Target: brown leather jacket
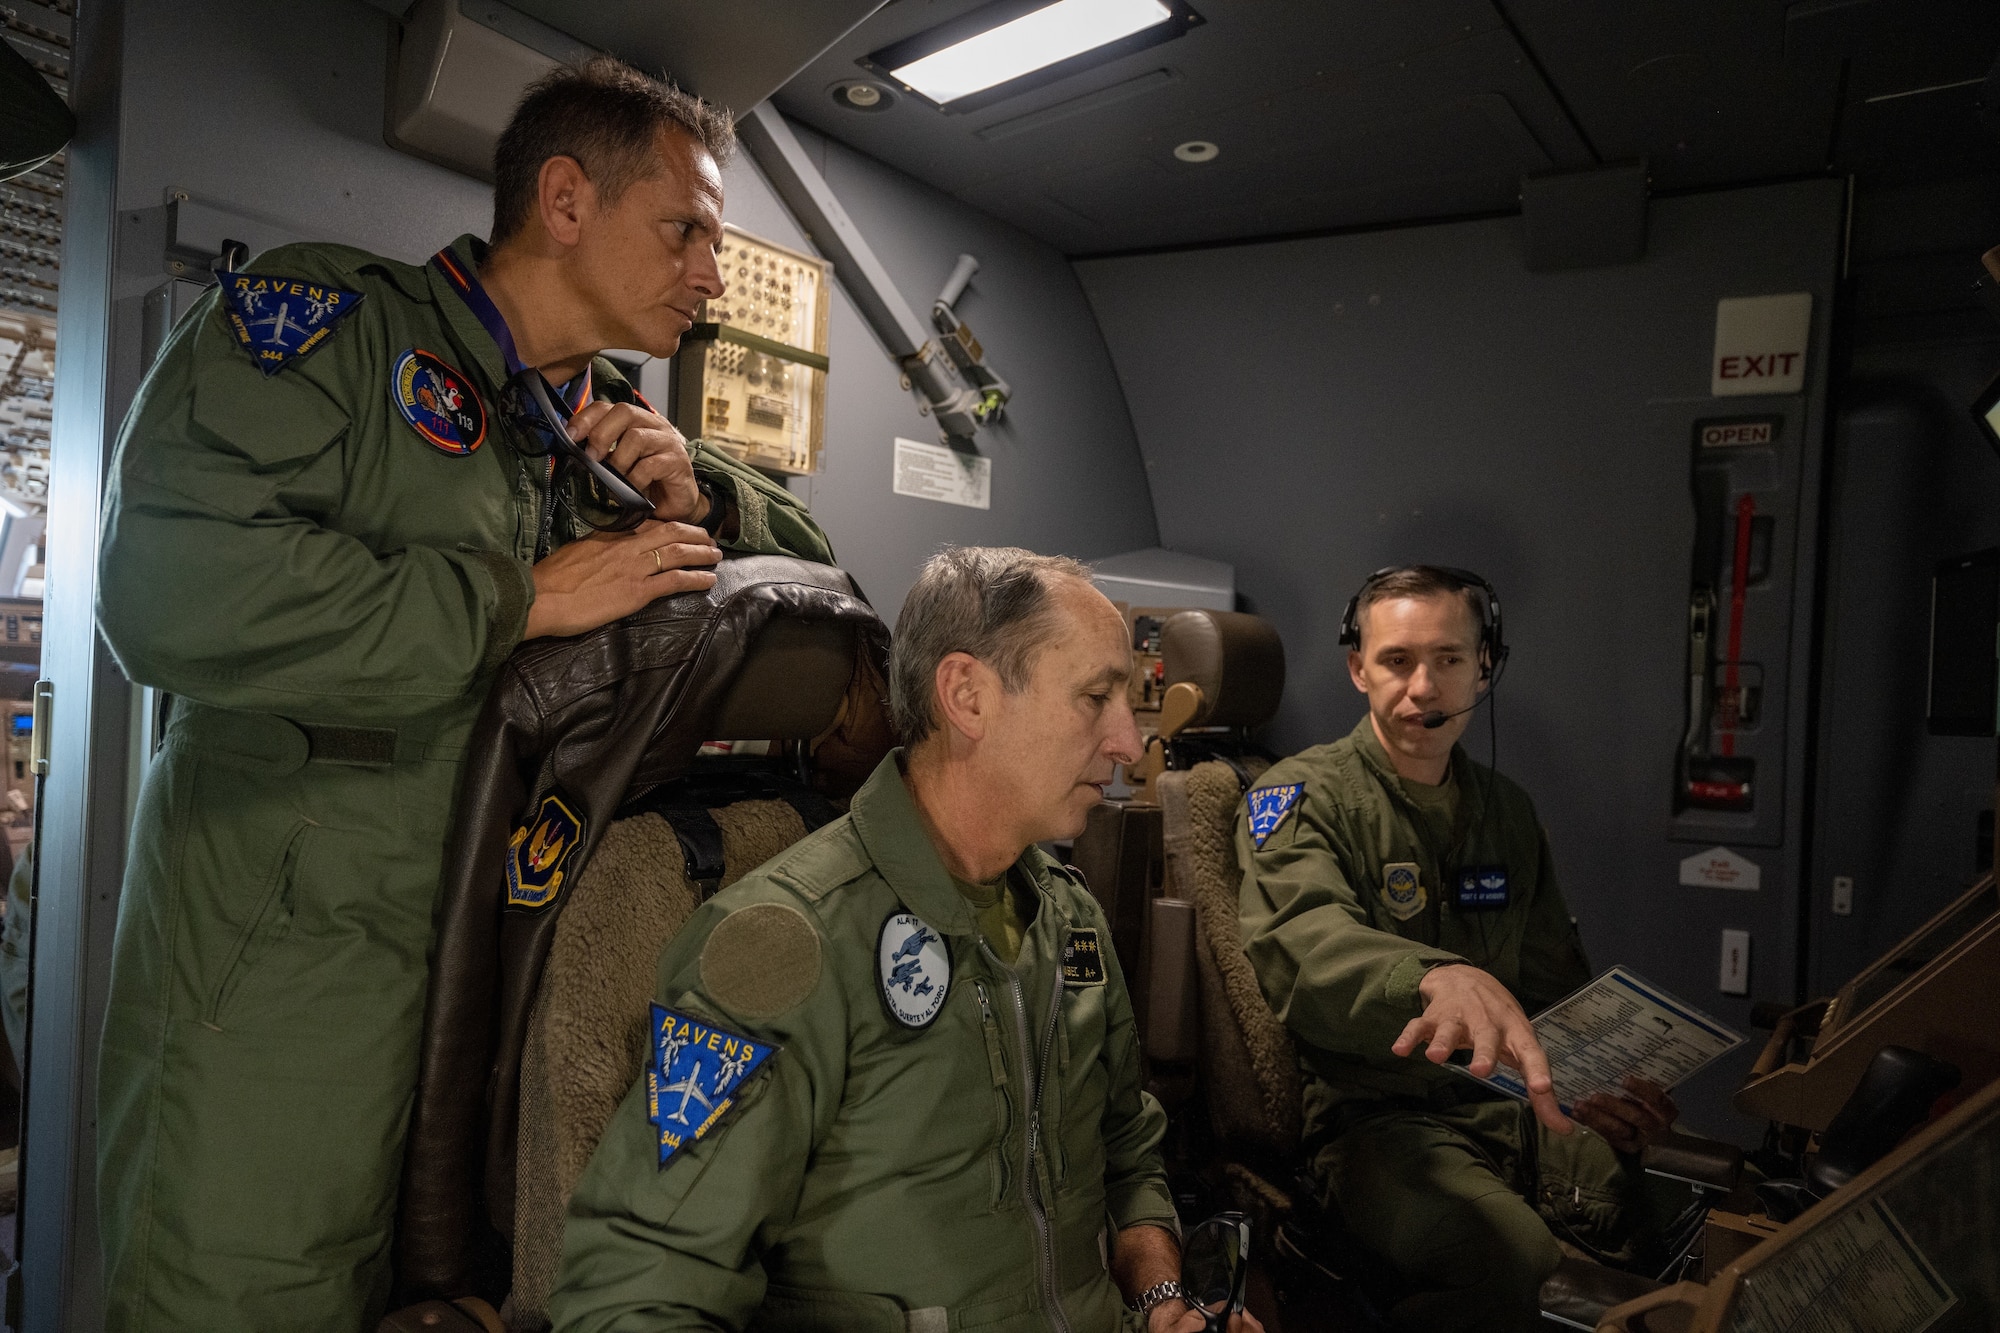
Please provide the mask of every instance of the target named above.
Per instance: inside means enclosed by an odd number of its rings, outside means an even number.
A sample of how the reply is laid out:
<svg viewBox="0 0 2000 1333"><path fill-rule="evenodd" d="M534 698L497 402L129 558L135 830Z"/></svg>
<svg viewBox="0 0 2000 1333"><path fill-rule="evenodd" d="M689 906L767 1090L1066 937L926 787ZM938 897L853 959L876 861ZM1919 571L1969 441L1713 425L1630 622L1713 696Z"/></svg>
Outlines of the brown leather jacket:
<svg viewBox="0 0 2000 1333"><path fill-rule="evenodd" d="M815 770L841 796L854 789L888 747L884 703L888 631L852 580L839 569L782 556L729 555L708 592L670 597L588 635L526 643L505 663L475 729L458 798L423 1037L421 1074L408 1137L396 1239L398 1299L451 1297L506 1287L506 1239L512 1232L518 1081L522 1040L562 901L558 887L542 903L509 879L515 834L546 814L553 794L574 821L574 848L560 858L561 874L572 883L621 807L641 792L685 774L737 684L758 634L778 622L848 630L825 638L853 644L851 680L834 729L814 743Z"/></svg>

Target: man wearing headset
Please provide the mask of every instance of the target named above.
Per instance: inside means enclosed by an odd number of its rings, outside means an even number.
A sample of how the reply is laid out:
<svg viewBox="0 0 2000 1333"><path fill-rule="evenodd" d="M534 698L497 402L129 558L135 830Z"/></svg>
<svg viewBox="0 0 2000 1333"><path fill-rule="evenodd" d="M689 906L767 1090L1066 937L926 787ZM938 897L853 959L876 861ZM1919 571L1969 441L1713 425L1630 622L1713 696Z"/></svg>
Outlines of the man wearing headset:
<svg viewBox="0 0 2000 1333"><path fill-rule="evenodd" d="M1538 1288L1562 1257L1557 1238L1610 1259L1631 1258L1647 1233L1636 1153L1670 1128L1678 1112L1663 1090L1629 1080L1630 1097L1588 1097L1564 1116L1527 1016L1584 984L1592 974L1555 878L1550 846L1525 792L1466 754L1457 741L1506 660L1499 602L1490 585L1470 572L1422 565L1377 571L1350 602L1341 628L1353 684L1368 697L1368 713L1347 738L1283 760L1263 774L1238 813L1243 941L1268 1001L1295 1037L1304 1076L1305 1149L1313 1185L1361 1244L1394 1268L1403 1296L1389 1312L1397 1327L1423 1330L1536 1328ZM1440 1066L1465 1048L1481 1076L1502 1060L1524 1074L1532 1099L1526 1107Z"/></svg>

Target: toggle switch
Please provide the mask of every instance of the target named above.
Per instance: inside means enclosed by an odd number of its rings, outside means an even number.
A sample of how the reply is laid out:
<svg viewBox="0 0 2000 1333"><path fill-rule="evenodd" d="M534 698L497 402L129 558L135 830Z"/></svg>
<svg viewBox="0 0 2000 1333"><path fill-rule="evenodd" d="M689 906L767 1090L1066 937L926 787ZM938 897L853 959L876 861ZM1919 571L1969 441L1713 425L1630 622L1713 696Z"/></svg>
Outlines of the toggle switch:
<svg viewBox="0 0 2000 1333"><path fill-rule="evenodd" d="M1724 929L1722 933L1719 987L1722 993L1732 995L1747 995L1749 991L1751 936L1747 930Z"/></svg>

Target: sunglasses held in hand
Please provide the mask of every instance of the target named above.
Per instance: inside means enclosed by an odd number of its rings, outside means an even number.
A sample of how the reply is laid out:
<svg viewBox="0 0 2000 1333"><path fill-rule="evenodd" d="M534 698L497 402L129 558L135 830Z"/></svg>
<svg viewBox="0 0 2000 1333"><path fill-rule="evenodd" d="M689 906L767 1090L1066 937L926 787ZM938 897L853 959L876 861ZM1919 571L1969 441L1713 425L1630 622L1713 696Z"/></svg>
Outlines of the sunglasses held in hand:
<svg viewBox="0 0 2000 1333"><path fill-rule="evenodd" d="M585 523L599 531L623 532L632 530L654 515L653 504L607 463L592 457L580 443L570 438L567 427L574 413L560 395L551 391L542 373L532 368L515 375L515 415L543 445L529 452L544 454L554 453L583 468L589 481L592 501L613 512L607 521L586 513L580 516Z"/></svg>

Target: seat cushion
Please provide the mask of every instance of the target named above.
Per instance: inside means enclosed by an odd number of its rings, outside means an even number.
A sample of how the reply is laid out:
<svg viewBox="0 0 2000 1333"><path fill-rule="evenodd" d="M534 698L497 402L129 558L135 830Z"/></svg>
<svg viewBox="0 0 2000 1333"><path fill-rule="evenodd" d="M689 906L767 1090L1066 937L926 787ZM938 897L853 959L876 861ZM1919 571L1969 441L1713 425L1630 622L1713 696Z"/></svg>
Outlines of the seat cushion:
<svg viewBox="0 0 2000 1333"><path fill-rule="evenodd" d="M647 1015L655 984L658 955L694 911L700 898L686 877L683 851L670 824L649 812L613 823L579 879L557 927L523 1047L514 1242L514 1283L506 1314L510 1328L546 1328L546 1305L559 1261L568 1199L616 1108L644 1069L647 1056ZM805 825L791 805L781 800L740 801L711 811L724 842L724 887L805 836Z"/></svg>

